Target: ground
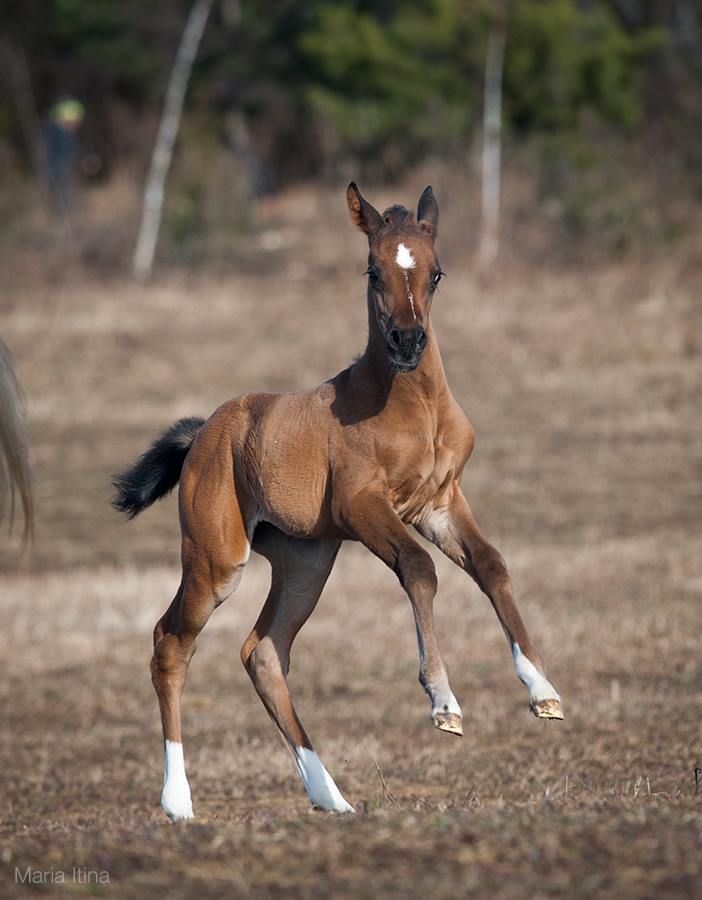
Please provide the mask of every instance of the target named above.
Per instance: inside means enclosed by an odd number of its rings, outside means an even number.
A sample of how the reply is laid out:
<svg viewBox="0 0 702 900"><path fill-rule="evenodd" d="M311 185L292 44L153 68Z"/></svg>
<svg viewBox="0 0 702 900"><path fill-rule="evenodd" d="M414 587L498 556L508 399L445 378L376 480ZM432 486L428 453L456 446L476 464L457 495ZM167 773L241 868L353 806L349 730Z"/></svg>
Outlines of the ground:
<svg viewBox="0 0 702 900"><path fill-rule="evenodd" d="M692 285L701 268L699 257L683 265L671 254L639 263L611 263L588 270L507 267L489 282L477 280L461 250L459 201L446 198L444 266L448 274L435 303L434 319L450 383L479 434L463 483L482 527L507 559L524 617L564 702L564 723L538 721L529 714L526 691L513 675L508 648L488 602L462 572L435 553L439 576L438 631L453 686L465 712L463 740L431 728L428 704L417 683L416 643L409 605L391 573L359 546L345 546L317 611L294 646L291 682L302 720L356 815L337 817L310 810L294 768L241 666L238 651L266 595L268 571L264 560L252 559L238 592L218 610L200 639L184 701L185 748L197 821L172 825L158 808L161 773L160 724L148 672L151 630L178 584L178 531L173 497L128 525L108 507L110 476L142 450L157 431L182 414L206 414L228 397L253 389L292 390L312 385L341 369L362 347L365 330L363 238L347 227L342 194L299 194L273 212L257 263L238 275L161 274L150 287L75 272L27 275L5 290L0 331L15 353L28 399L38 518L36 546L21 559L11 541L3 545L0 770L0 896L31 893L15 876L41 872L50 892L93 892L124 899L164 891L169 896L490 896L694 897L702 880L702 786L696 788L702 706L699 522L702 478L699 436L700 320ZM104 886L73 882L73 867L110 878Z"/></svg>

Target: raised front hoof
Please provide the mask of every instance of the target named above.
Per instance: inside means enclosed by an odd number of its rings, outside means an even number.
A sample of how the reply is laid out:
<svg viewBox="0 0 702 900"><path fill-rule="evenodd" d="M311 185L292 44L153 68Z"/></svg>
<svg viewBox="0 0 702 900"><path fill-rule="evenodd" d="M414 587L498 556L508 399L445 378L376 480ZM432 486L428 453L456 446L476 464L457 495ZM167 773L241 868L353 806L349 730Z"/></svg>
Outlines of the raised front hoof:
<svg viewBox="0 0 702 900"><path fill-rule="evenodd" d="M555 720L563 720L564 718L560 702L559 700L551 699L537 701L531 701L530 706L531 710L537 718L541 718Z"/></svg>
<svg viewBox="0 0 702 900"><path fill-rule="evenodd" d="M463 736L462 721L462 717L455 713L440 711L432 715L433 726L438 729L461 737Z"/></svg>

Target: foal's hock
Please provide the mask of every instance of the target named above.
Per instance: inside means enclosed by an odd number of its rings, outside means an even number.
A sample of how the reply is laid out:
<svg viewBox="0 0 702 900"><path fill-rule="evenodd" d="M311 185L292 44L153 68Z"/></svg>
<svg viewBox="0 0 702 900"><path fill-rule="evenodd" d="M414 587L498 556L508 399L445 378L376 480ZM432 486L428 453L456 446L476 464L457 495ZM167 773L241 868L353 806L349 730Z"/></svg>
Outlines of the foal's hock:
<svg viewBox="0 0 702 900"><path fill-rule="evenodd" d="M115 506L133 517L180 482L179 509L182 534L182 579L174 599L155 627L151 672L160 707L165 745L162 807L173 820L193 817L182 744L181 697L197 636L216 607L235 591L252 549L269 560L272 568L271 588L258 620L243 646L240 656L266 709L290 747L311 803L327 811L353 812L313 748L292 703L286 682L292 642L315 608L343 540L358 540L395 572L413 607L419 646L419 680L431 703L430 721L441 731L462 736L462 711L450 687L435 633L432 607L438 584L432 559L410 532L411 525L469 574L490 599L509 642L517 676L528 688L530 708L538 718L563 719L559 695L547 679L543 662L528 635L516 605L510 578L501 554L482 536L460 487L461 474L474 446L474 430L449 391L430 317L435 290L443 274L435 249L439 210L431 186L422 193L416 214L397 204L380 214L351 182L346 193L352 222L367 235L369 246L367 277L368 339L364 353L353 365L313 390L295 394L248 394L221 405L208 420L186 419L175 424L128 470L115 479Z"/></svg>

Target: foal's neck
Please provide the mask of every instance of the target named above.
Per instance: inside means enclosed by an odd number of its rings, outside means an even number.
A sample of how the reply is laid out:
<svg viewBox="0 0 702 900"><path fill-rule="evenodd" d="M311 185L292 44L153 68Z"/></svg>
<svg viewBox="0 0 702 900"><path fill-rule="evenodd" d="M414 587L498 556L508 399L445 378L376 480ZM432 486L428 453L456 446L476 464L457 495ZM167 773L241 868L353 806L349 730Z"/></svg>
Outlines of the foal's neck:
<svg viewBox="0 0 702 900"><path fill-rule="evenodd" d="M369 328L368 341L365 351L354 366L362 377L374 383L383 394L388 404L396 400L406 401L408 394L420 397L429 402L437 402L447 392L448 388L438 345L431 322L427 323L428 342L417 369L410 372L400 372L394 369L390 363L386 344L379 328L374 307L369 299L368 309L369 317Z"/></svg>

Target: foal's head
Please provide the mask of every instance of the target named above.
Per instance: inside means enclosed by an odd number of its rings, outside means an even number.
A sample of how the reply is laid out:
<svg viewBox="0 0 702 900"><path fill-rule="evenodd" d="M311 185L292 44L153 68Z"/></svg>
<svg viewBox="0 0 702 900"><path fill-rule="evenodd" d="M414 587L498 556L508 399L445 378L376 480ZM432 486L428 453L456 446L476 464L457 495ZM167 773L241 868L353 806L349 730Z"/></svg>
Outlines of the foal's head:
<svg viewBox="0 0 702 900"><path fill-rule="evenodd" d="M399 371L411 371L417 368L428 341L427 329L433 295L442 274L434 247L438 223L438 208L431 186L425 189L419 201L417 216L402 206L394 205L381 214L363 198L355 183L351 182L347 190L347 200L353 223L367 234L369 242L368 293L392 366Z"/></svg>

